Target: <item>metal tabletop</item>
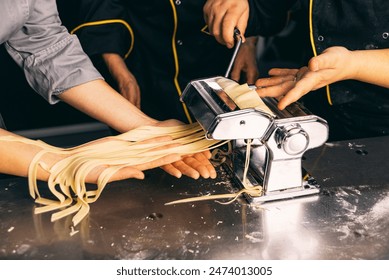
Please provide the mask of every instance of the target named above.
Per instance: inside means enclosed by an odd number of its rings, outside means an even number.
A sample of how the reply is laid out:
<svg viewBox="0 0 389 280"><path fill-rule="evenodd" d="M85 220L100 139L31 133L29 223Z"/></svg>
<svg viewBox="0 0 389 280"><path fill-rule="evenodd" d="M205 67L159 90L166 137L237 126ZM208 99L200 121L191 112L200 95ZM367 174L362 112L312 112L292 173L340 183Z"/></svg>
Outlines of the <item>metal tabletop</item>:
<svg viewBox="0 0 389 280"><path fill-rule="evenodd" d="M303 167L322 185L320 194L306 197L259 204L247 204L243 198L226 205L210 200L166 206L166 202L195 196L231 192L233 188L231 178L218 166L218 178L193 180L188 178L176 179L158 169L147 171L145 180L126 180L109 184L96 202L91 205L90 214L72 232L70 216L54 222L49 221L51 213L34 215L35 203L28 193L27 180L23 178L9 177L0 180L0 259L164 259L228 260L253 259L389 259L389 170L387 160L389 153L387 146L389 136L330 143L304 154ZM40 187L44 193L45 183L41 183Z"/></svg>

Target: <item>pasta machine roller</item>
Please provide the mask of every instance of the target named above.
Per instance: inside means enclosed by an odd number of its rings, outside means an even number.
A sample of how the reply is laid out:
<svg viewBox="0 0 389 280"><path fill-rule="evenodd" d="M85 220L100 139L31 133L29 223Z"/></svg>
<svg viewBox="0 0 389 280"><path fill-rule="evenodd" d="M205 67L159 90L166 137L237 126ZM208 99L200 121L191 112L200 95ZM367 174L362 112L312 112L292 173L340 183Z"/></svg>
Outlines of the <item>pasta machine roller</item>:
<svg viewBox="0 0 389 280"><path fill-rule="evenodd" d="M273 98L263 98L264 102L273 114L254 108L239 109L224 91L217 81L221 78L227 79L221 76L194 80L188 83L181 97L181 101L185 103L192 114L203 128L208 139L227 140L232 148L225 160L224 165L231 174L239 187L244 188L244 175L248 184L255 186L260 184L263 189L262 196L248 198L253 202L259 202L283 199L319 193L319 187L313 178L303 170L302 165L303 154L310 149L318 147L325 143L328 138L328 126L325 120L312 114L299 103L293 103L282 111L277 108L277 100ZM247 154L249 154L249 165L248 172L245 172L245 163ZM247 149L249 139L251 139L249 149Z"/></svg>

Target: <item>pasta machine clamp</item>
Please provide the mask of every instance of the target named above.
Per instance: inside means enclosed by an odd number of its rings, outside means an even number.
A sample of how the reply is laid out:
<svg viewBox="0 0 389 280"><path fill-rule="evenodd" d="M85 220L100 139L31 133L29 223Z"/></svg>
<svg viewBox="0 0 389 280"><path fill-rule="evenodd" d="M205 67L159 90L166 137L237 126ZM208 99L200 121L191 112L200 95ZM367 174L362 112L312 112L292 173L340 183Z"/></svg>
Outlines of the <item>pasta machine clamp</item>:
<svg viewBox="0 0 389 280"><path fill-rule="evenodd" d="M291 198L319 193L320 189L316 182L302 167L302 159L305 152L310 149L318 147L325 143L328 138L328 126L325 120L310 113L307 109L297 102L290 105L284 110L280 111L277 107L277 100L273 98L264 98L263 101L274 114L272 115L264 111L252 108L244 109L239 109L219 85L218 80L227 78L221 76L194 80L187 85L181 97L181 101L184 102L203 129L208 139L223 140L229 140L230 150L223 164L241 189L246 185L262 186L262 196L254 197L248 197L250 201L259 202ZM249 158L248 172L245 171L247 158Z"/></svg>

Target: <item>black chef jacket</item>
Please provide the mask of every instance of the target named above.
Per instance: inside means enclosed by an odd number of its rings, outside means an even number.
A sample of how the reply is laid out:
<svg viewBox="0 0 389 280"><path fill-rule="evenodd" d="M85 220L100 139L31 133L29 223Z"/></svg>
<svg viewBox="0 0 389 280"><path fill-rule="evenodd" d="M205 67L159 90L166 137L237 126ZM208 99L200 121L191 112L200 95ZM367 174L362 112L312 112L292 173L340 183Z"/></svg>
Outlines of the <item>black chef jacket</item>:
<svg viewBox="0 0 389 280"><path fill-rule="evenodd" d="M6 129L6 127L2 117L0 113L0 128L5 129Z"/></svg>
<svg viewBox="0 0 389 280"><path fill-rule="evenodd" d="M147 1L139 0L81 0L81 13L84 17L84 22L92 26L80 26L76 32L80 39L84 49L92 58L103 53L118 53L124 57L129 54L126 60L127 66L137 79L141 90L141 101L142 111L152 117L162 120L173 118L188 122L188 113L179 98L183 90L190 80L225 74L233 51L220 44L211 36L204 31L205 24L202 11L205 0L151 0Z"/></svg>
<svg viewBox="0 0 389 280"><path fill-rule="evenodd" d="M350 50L361 50L389 48L389 0L310 0L288 1L276 0L272 1L250 0L250 16L248 32L252 34L263 34L266 28L266 24L260 24L265 19L269 19L269 22L282 22L284 14L290 5L285 4L298 4L303 11L301 20L305 22L308 27L310 18L312 19L313 48L318 55L327 48L333 46L343 46ZM307 95L305 99L307 103L313 105L308 108L315 112L329 120L331 139L335 140L385 135L389 135L389 89L357 81L349 80L331 84L325 98L318 92ZM273 3L272 9L268 8L269 2ZM312 101L318 102L322 104L313 104Z"/></svg>

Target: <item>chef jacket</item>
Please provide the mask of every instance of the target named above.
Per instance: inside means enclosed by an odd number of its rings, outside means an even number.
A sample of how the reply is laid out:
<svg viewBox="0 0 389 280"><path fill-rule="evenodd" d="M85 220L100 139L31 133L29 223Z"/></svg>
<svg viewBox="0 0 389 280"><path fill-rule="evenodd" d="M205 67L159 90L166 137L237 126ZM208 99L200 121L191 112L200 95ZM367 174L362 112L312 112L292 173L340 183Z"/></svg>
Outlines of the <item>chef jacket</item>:
<svg viewBox="0 0 389 280"><path fill-rule="evenodd" d="M22 69L30 86L50 103L53 104L59 101L57 96L67 89L95 79L102 79L102 77L94 67L87 55L84 53L76 36L70 35L65 27L61 25L56 6L56 0L0 0L0 44L4 44L7 51Z"/></svg>
<svg viewBox="0 0 389 280"><path fill-rule="evenodd" d="M193 121L184 103L180 102L180 97L185 87L191 80L196 79L224 75L232 56L232 50L218 43L215 38L207 33L203 13L204 0L151 0L147 1L139 0L81 0L81 13L84 17L83 24L74 30L80 39L84 49L92 58L96 66L100 68L98 58L103 53L116 53L124 57L128 68L135 76L141 89L141 101L142 111L155 118L162 120L174 118L186 122Z"/></svg>
<svg viewBox="0 0 389 280"><path fill-rule="evenodd" d="M331 46L343 46L350 50L364 50L389 48L389 0L310 0L288 1L276 0L272 1L250 0L250 16L248 30L248 34L263 34L268 33L267 28L269 24L278 25L285 22L285 14L292 4L298 4L305 13L301 20L305 20L310 27L312 38L311 44L313 48L313 54L318 55ZM334 128L340 125L340 129L349 137L369 137L389 134L389 89L370 84L352 80L346 80L329 85L327 92L327 101L330 105L327 114L330 119L335 116L333 124Z"/></svg>

